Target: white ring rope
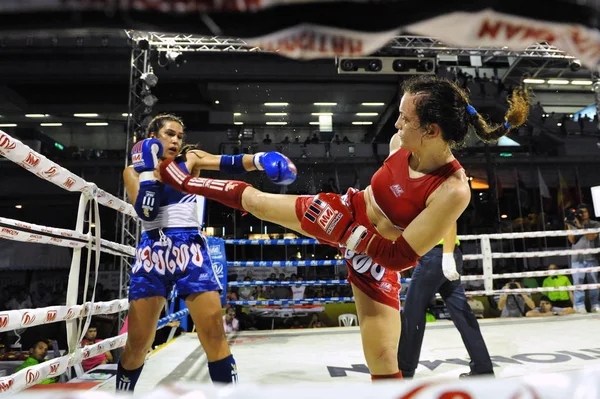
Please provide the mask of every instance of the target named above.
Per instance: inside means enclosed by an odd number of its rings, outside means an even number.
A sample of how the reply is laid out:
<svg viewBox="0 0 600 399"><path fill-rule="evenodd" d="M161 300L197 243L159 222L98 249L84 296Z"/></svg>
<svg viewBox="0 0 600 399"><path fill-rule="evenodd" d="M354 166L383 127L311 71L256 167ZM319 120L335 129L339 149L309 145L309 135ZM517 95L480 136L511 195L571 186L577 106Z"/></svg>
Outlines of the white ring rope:
<svg viewBox="0 0 600 399"><path fill-rule="evenodd" d="M38 153L17 139L0 130L0 154L8 159L41 178L50 182L68 191L85 193L97 189L95 196L99 204L106 206L133 217L137 217L133 206L114 196L90 184L83 179Z"/></svg>
<svg viewBox="0 0 600 399"><path fill-rule="evenodd" d="M34 309L9 310L0 312L0 332L9 331L22 328L27 328L39 325L47 324L75 319L81 317L87 316L90 308L92 308L91 315L96 315L113 314L128 309L129 304L127 299L117 299L112 301L92 303L88 302L82 305L66 306L52 306Z"/></svg>
<svg viewBox="0 0 600 399"><path fill-rule="evenodd" d="M457 238L462 241L469 240L479 240L484 238L491 239L504 239L527 238L559 237L560 236L576 235L593 234L600 233L600 228L596 228L594 229L566 230L541 231L537 231L514 233L498 233L490 234L468 235L459 235Z"/></svg>
<svg viewBox="0 0 600 399"><path fill-rule="evenodd" d="M82 248L87 246L94 239L90 235L71 230L37 225L17 220L0 217L0 238L25 242L32 242L74 248ZM135 248L106 240L101 239L101 248L102 252L108 253L119 256L135 256ZM93 246L91 249L96 250Z"/></svg>
<svg viewBox="0 0 600 399"><path fill-rule="evenodd" d="M481 290L477 291L466 291L467 295L478 296L485 296L501 294L510 294L533 293L567 291L572 291L592 289L600 289L600 284L582 284L580 285L575 285L556 287L548 287L526 288L506 289L502 289L492 290L491 293L486 291Z"/></svg>

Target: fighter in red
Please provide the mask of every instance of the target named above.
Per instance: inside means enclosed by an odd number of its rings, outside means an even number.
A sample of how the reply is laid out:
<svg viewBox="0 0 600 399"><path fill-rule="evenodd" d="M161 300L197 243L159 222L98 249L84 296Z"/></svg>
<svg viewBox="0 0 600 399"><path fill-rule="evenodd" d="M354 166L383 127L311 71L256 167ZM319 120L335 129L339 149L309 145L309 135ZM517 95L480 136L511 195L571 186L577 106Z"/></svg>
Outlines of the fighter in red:
<svg viewBox="0 0 600 399"><path fill-rule="evenodd" d="M503 123L490 126L469 102L468 95L454 83L435 77L417 76L404 81L398 119L395 126L398 130L390 141L390 154L364 191L349 189L345 195L322 193L315 196L301 196L264 193L241 181L219 181L211 179L193 178L168 159L159 166L160 179L166 184L184 192L198 194L251 214L258 218L281 225L329 244L344 248L360 324L364 354L373 379L402 378L397 361L397 350L400 333L400 325L398 292L400 287L398 272L414 266L419 257L433 248L454 225L470 201L470 189L465 172L450 150L463 142L468 133L475 133L482 141L493 142L526 121L529 110L528 92L519 87L513 91Z"/></svg>

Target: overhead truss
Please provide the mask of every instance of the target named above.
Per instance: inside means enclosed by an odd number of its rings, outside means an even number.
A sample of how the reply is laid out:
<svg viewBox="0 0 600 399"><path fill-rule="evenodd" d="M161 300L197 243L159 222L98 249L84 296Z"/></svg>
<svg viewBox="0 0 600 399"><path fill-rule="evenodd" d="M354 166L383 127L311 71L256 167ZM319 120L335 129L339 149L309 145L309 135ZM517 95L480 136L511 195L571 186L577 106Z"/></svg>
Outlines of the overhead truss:
<svg viewBox="0 0 600 399"><path fill-rule="evenodd" d="M561 50L556 47L544 42L537 43L525 49L517 50L504 47L462 47L450 46L436 39L427 37L417 36L396 36L381 50L410 50L419 53L425 53L434 52L437 54L472 56L470 55L489 56L512 56L524 58L549 58L574 59L574 57Z"/></svg>
<svg viewBox="0 0 600 399"><path fill-rule="evenodd" d="M464 47L450 46L435 38L420 36L396 36L380 51L398 51L403 50L412 51L417 54L434 53L438 54L470 56L474 55L487 56L512 56L524 58L543 58L574 59L574 57L556 47L544 42L537 43L525 49L519 50L502 47ZM150 32L126 31L128 36L132 39L147 38L152 49L160 50L168 50L184 52L220 51L231 52L265 52L269 51L249 44L243 39L239 38L212 36L198 36L190 34L173 34Z"/></svg>

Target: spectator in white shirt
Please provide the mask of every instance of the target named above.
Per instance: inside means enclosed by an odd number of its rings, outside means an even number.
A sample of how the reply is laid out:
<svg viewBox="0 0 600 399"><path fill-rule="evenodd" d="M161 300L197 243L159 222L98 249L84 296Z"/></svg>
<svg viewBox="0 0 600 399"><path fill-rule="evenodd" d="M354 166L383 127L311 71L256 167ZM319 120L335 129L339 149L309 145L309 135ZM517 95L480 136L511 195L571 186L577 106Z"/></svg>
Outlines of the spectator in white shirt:
<svg viewBox="0 0 600 399"><path fill-rule="evenodd" d="M299 285L292 285L291 288L294 301L295 300L299 299L303 299L306 287L307 286ZM302 277L296 277L296 282L302 283Z"/></svg>

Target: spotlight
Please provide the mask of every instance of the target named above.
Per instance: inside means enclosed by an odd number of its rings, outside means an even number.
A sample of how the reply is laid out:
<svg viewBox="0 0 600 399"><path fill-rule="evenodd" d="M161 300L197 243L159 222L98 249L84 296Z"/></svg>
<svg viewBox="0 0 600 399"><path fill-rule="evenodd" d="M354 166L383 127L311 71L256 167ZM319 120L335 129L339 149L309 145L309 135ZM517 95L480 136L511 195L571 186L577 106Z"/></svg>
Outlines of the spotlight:
<svg viewBox="0 0 600 399"><path fill-rule="evenodd" d="M184 57L182 53L177 51L169 51L166 53L166 57L168 61L174 63L178 66L179 66L183 63L185 63Z"/></svg>
<svg viewBox="0 0 600 399"><path fill-rule="evenodd" d="M353 60L347 59L345 59L341 61L340 65L342 70L345 71L355 71L358 69L357 68Z"/></svg>
<svg viewBox="0 0 600 399"><path fill-rule="evenodd" d="M574 72L580 70L582 66L582 64L580 60L576 59L569 61L569 66L570 70Z"/></svg>
<svg viewBox="0 0 600 399"><path fill-rule="evenodd" d="M392 64L392 67L394 71L399 72L409 71L409 66L406 60L400 59L395 59Z"/></svg>
<svg viewBox="0 0 600 399"><path fill-rule="evenodd" d="M142 98L142 102L148 107L152 107L156 104L158 100L156 96L150 93L148 93Z"/></svg>
<svg viewBox="0 0 600 399"><path fill-rule="evenodd" d="M149 41L146 39L140 39L135 42L137 48L141 49L142 50L148 50L149 48Z"/></svg>
<svg viewBox="0 0 600 399"><path fill-rule="evenodd" d="M600 82L595 82L593 85L593 89L595 93L600 94Z"/></svg>
<svg viewBox="0 0 600 399"><path fill-rule="evenodd" d="M375 72L381 71L382 67L382 61L378 59L374 59L369 62L368 67L369 70Z"/></svg>
<svg viewBox="0 0 600 399"><path fill-rule="evenodd" d="M433 61L429 60L419 60L417 66L416 70L419 72L431 72L433 71L435 66Z"/></svg>
<svg viewBox="0 0 600 399"><path fill-rule="evenodd" d="M152 72L148 72L150 73L143 73L140 78L149 88L156 86L158 79L156 75Z"/></svg>

